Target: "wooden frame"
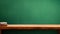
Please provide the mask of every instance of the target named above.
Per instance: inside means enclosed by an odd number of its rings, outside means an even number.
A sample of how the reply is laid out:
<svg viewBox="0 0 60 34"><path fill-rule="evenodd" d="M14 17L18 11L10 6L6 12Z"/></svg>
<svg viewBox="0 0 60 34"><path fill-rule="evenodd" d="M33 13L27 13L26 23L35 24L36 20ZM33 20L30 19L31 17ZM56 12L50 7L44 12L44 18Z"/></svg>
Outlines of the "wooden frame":
<svg viewBox="0 0 60 34"><path fill-rule="evenodd" d="M58 25L54 24L9 24L7 25L0 25L0 34L2 34L1 31L1 30L10 29L54 29L58 30L59 34L60 34L60 25L56 24Z"/></svg>

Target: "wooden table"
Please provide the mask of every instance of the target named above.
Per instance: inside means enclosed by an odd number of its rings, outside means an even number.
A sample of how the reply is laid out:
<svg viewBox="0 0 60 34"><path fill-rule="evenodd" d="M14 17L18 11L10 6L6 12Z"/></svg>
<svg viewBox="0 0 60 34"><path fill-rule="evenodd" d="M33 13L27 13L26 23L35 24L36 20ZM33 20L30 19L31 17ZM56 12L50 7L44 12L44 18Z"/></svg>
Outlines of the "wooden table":
<svg viewBox="0 0 60 34"><path fill-rule="evenodd" d="M8 24L6 25L0 25L0 34L3 34L1 32L2 30L11 29L53 29L58 30L58 33L60 34L60 25L59 24L55 25L57 24Z"/></svg>

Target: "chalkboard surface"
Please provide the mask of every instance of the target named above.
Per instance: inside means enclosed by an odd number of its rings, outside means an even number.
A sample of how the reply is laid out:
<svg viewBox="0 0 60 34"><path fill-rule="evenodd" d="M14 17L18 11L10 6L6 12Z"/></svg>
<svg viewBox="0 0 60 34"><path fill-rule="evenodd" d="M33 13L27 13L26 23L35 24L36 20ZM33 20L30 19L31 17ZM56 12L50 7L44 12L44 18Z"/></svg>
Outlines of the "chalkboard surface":
<svg viewBox="0 0 60 34"><path fill-rule="evenodd" d="M8 24L60 24L60 0L0 0L0 21L3 21L3 22L5 21L8 22ZM37 31L34 31L34 32L33 31L19 31L19 34L21 33L21 34L25 34L25 32L26 32L26 34L30 34L30 32L33 34L45 34L46 33L46 34L49 34L50 33L50 34L56 34L56 32L55 31L47 31L47 32L44 31L44 32L43 31L41 32L37 30ZM18 32L18 31L13 31L13 32L11 32L12 30L10 31L10 30L4 31L3 34L9 34L10 33L12 34L13 33L13 34L18 34L16 32ZM24 32L24 33L23 33ZM28 33L27 33L28 32ZM48 32L48 33L47 33Z"/></svg>
<svg viewBox="0 0 60 34"><path fill-rule="evenodd" d="M60 0L0 0L0 8L1 6L0 10L1 8L0 13L0 21L6 21L10 24L59 24L60 22Z"/></svg>

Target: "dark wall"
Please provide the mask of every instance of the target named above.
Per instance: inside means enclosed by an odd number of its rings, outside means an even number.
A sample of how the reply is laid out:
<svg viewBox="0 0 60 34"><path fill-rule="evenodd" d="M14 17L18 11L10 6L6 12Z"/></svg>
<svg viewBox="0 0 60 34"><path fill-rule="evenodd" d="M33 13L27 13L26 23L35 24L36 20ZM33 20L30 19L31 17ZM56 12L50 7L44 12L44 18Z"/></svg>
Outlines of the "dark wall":
<svg viewBox="0 0 60 34"><path fill-rule="evenodd" d="M2 31L3 33L1 34L58 34L57 30L6 30Z"/></svg>
<svg viewBox="0 0 60 34"><path fill-rule="evenodd" d="M7 21L8 22L8 24L60 24L60 0L0 0L0 21ZM10 32L14 34L16 33L16 34L19 33L19 34L21 33L21 34L25 34L26 33L28 34L29 33L31 32L32 34L35 34L38 33L38 34L45 34L46 33L46 34L56 34L56 31L55 30L53 31L52 29L51 31L48 30L48 31L44 31L42 30L42 31L39 30L39 31L38 30L33 31L31 30L31 31L20 31L20 30L19 31L15 31L13 30L13 31L12 30L8 30L3 32L3 34L9 34ZM25 32L23 33L23 32ZM43 32L45 32L43 33ZM47 32L49 32L47 33ZM28 32L28 33L27 32Z"/></svg>

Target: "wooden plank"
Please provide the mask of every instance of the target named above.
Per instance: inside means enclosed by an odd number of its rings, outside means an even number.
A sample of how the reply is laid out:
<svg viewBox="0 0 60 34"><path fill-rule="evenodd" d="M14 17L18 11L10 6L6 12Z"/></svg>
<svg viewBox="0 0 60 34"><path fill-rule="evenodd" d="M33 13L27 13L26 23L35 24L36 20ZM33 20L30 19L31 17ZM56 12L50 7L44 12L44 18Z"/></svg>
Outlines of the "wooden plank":
<svg viewBox="0 0 60 34"><path fill-rule="evenodd" d="M5 29L60 29L60 25L56 24L58 25L54 24L8 24L7 26L3 26L0 28Z"/></svg>
<svg viewBox="0 0 60 34"><path fill-rule="evenodd" d="M58 30L58 34L60 34L60 25L56 24L9 24L7 25L0 25L0 34L2 34L1 31L1 30L8 29L55 29L56 30L57 29Z"/></svg>

